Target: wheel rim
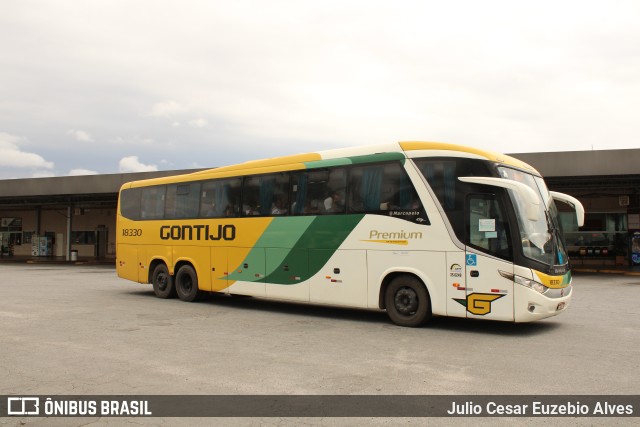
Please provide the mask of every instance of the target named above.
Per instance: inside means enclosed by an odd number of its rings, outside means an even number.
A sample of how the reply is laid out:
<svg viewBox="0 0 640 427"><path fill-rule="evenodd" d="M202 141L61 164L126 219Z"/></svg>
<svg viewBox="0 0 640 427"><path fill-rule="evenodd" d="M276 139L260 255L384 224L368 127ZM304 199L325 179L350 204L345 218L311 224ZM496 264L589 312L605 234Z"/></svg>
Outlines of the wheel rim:
<svg viewBox="0 0 640 427"><path fill-rule="evenodd" d="M187 277L183 277L180 284L184 294L190 294L190 293L192 289L193 285L192 281L190 277L186 276Z"/></svg>
<svg viewBox="0 0 640 427"><path fill-rule="evenodd" d="M165 273L161 273L157 275L156 280L157 286L159 290L163 292L167 290L168 286L168 278L166 274Z"/></svg>
<svg viewBox="0 0 640 427"><path fill-rule="evenodd" d="M396 292L394 300L394 304L396 309L399 313L403 315L408 316L415 314L418 308L419 303L418 296L414 290L408 287L403 287Z"/></svg>

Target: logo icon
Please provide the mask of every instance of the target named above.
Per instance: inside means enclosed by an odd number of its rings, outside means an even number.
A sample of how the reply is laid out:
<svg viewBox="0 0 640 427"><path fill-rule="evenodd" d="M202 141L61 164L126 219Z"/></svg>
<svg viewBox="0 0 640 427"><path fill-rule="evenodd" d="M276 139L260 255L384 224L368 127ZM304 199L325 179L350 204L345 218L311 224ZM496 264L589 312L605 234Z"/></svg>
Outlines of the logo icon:
<svg viewBox="0 0 640 427"><path fill-rule="evenodd" d="M450 270L450 277L454 277L458 278L462 277L462 268L459 264L455 264L455 263L451 265Z"/></svg>
<svg viewBox="0 0 640 427"><path fill-rule="evenodd" d="M466 299L453 299L462 305L465 306L468 312L475 315L485 315L491 313L491 303L496 300L506 295L504 294L496 294L476 293L472 293L467 295Z"/></svg>
<svg viewBox="0 0 640 427"><path fill-rule="evenodd" d="M8 397L7 402L7 415L39 415L39 397Z"/></svg>
<svg viewBox="0 0 640 427"><path fill-rule="evenodd" d="M477 266L477 255L475 254L467 254L466 257L466 265L469 266Z"/></svg>

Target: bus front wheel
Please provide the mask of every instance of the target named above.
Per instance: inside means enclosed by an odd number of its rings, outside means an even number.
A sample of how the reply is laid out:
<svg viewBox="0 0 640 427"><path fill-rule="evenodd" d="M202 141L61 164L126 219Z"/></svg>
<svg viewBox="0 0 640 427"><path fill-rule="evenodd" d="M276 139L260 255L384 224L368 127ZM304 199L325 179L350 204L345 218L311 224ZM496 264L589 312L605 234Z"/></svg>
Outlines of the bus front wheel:
<svg viewBox="0 0 640 427"><path fill-rule="evenodd" d="M431 308L429 296L427 289L417 277L408 275L401 275L392 280L386 290L385 295L385 304L388 316L394 323L400 326L413 327L421 326L429 320L431 316Z"/></svg>
<svg viewBox="0 0 640 427"><path fill-rule="evenodd" d="M166 265L164 264L158 264L153 271L152 276L152 284L155 295L160 298L164 299L171 298L175 297L176 292L174 287L173 280Z"/></svg>
<svg viewBox="0 0 640 427"><path fill-rule="evenodd" d="M184 301L191 302L196 300L200 297L201 293L198 288L198 281L196 272L192 266L188 265L183 265L178 271L175 278L176 291L179 298Z"/></svg>

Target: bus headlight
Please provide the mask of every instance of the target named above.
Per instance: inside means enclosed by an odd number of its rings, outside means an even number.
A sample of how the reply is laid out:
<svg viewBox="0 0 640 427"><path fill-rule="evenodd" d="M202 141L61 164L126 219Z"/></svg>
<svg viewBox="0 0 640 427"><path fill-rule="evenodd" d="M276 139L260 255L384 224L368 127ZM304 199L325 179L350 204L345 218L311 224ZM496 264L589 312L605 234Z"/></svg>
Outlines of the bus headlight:
<svg viewBox="0 0 640 427"><path fill-rule="evenodd" d="M518 276L514 276L514 281L519 284L530 288L540 293L541 294L545 294L548 290L549 288L538 282Z"/></svg>
<svg viewBox="0 0 640 427"><path fill-rule="evenodd" d="M527 279L523 277L506 272L500 271L500 275L510 280L512 280L516 283L521 285L532 289L542 294L546 293L549 288L540 283L530 279Z"/></svg>

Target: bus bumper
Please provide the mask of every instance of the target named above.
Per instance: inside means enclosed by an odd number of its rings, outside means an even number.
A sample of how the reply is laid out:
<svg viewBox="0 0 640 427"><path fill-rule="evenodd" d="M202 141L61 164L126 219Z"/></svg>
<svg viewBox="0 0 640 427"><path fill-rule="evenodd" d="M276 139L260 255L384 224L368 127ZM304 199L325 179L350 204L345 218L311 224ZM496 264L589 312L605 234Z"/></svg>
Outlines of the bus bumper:
<svg viewBox="0 0 640 427"><path fill-rule="evenodd" d="M532 289L521 286L516 284L514 290L514 320L517 322L528 322L555 316L565 311L569 307L573 292L571 284L564 289L565 296L551 298Z"/></svg>

